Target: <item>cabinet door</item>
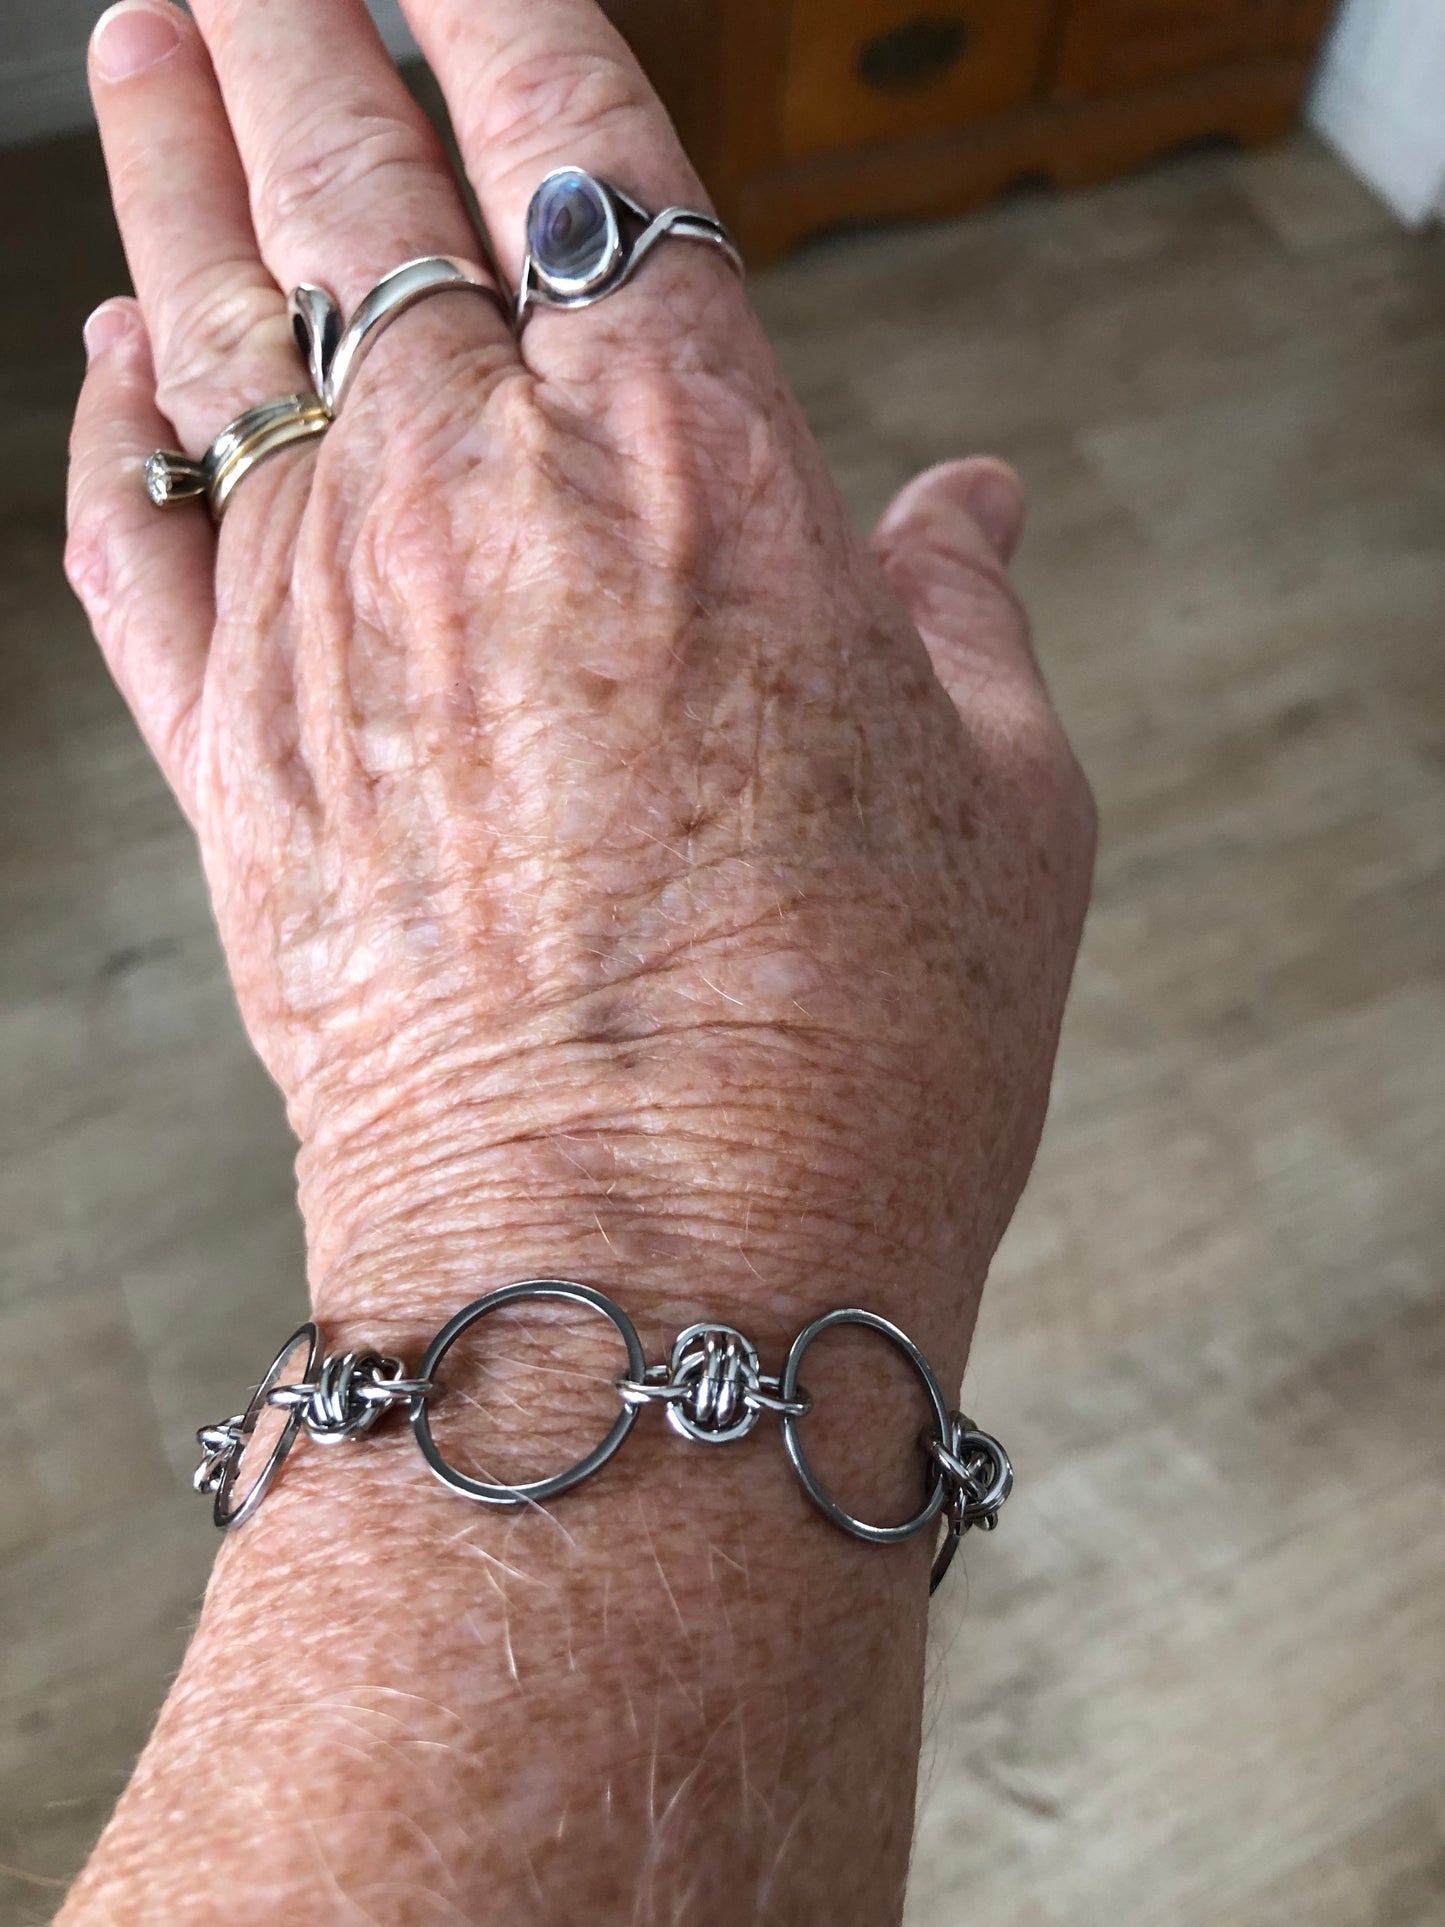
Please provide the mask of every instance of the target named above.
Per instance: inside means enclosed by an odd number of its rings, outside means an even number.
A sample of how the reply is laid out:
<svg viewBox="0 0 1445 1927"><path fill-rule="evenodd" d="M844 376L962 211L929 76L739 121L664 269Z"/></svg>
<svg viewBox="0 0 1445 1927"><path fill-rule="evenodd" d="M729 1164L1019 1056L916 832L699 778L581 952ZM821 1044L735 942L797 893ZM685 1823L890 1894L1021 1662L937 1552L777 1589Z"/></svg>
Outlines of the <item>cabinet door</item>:
<svg viewBox="0 0 1445 1927"><path fill-rule="evenodd" d="M783 146L788 157L964 124L996 115L1029 99L1040 87L1053 0L793 0L783 100Z"/></svg>
<svg viewBox="0 0 1445 1927"><path fill-rule="evenodd" d="M1321 40L1335 8L1335 0L1293 0L1286 10L1283 38L1284 51L1305 54L1312 53Z"/></svg>
<svg viewBox="0 0 1445 1927"><path fill-rule="evenodd" d="M1056 96L1077 99L1141 90L1215 67L1277 51L1287 35L1295 0L1070 0L1055 75Z"/></svg>

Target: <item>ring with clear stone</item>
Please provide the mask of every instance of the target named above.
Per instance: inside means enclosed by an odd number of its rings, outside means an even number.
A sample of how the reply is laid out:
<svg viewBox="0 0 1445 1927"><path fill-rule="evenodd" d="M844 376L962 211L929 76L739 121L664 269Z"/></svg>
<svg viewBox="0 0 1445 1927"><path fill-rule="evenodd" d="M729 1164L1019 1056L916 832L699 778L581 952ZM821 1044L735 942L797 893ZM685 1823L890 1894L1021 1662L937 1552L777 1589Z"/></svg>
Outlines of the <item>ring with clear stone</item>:
<svg viewBox="0 0 1445 1927"><path fill-rule="evenodd" d="M572 309L590 305L621 288L657 243L670 238L700 241L721 252L741 275L744 266L738 246L723 223L706 211L674 205L651 214L622 190L578 167L568 165L549 172L533 194L526 217L526 250L518 286L516 318L519 329L537 307Z"/></svg>
<svg viewBox="0 0 1445 1927"><path fill-rule="evenodd" d="M331 423L330 411L316 394L298 393L271 399L244 412L224 428L198 460L177 451L156 450L146 458L142 474L151 503L163 508L205 497L218 524L238 483L257 464L285 447L323 433Z"/></svg>

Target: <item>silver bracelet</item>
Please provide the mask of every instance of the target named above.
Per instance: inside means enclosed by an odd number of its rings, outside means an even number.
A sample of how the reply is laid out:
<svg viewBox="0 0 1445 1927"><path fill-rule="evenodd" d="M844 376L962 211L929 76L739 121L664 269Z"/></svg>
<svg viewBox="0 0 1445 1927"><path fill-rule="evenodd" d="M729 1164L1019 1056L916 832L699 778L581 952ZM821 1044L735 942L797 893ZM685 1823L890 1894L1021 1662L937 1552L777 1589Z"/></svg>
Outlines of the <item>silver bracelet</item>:
<svg viewBox="0 0 1445 1927"><path fill-rule="evenodd" d="M930 1591L939 1585L965 1531L993 1529L1014 1480L1009 1458L998 1441L949 1408L936 1375L913 1341L883 1316L858 1308L834 1309L811 1322L794 1339L779 1377L762 1374L756 1349L742 1333L724 1324L696 1323L678 1335L667 1363L648 1366L634 1324L617 1304L593 1287L559 1279L529 1279L497 1289L462 1308L433 1338L414 1377L399 1359L369 1350L326 1355L317 1325L304 1323L284 1344L243 1412L197 1433L203 1456L193 1480L197 1492L214 1496L214 1522L223 1530L245 1523L262 1501L303 1425L312 1439L324 1444L361 1437L394 1408L405 1408L420 1451L434 1475L452 1491L482 1504L510 1507L545 1502L589 1477L614 1455L645 1405L660 1404L674 1433L697 1444L724 1444L745 1438L765 1412L780 1419L785 1451L809 1499L836 1527L873 1544L897 1543L943 1520L943 1532L933 1564ZM626 1349L627 1371L615 1381L621 1409L602 1442L562 1474L527 1483L490 1483L465 1474L446 1462L432 1434L431 1409L444 1390L436 1374L450 1348L476 1321L507 1305L530 1300L561 1300L596 1311L612 1322ZM919 1443L931 1478L922 1510L901 1525L879 1526L858 1519L839 1506L817 1479L803 1448L800 1428L813 1403L799 1379L807 1348L825 1331L841 1325L863 1326L882 1335L901 1351L921 1381L932 1418ZM232 1500L245 1446L267 1408L283 1410L286 1418L261 1468L239 1503ZM282 1383L287 1361L304 1344L307 1360L298 1382Z"/></svg>

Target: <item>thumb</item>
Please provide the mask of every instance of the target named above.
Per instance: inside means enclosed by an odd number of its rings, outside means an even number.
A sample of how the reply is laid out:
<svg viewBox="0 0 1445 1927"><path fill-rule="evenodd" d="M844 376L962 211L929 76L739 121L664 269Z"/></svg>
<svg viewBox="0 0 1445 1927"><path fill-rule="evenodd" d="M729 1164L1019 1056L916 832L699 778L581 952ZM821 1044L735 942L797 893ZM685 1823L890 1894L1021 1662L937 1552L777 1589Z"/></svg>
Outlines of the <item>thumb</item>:
<svg viewBox="0 0 1445 1927"><path fill-rule="evenodd" d="M940 681L960 708L977 696L982 684L1021 683L1032 692L1040 683L1025 618L1009 581L1007 566L1025 519L1022 485L1011 467L992 457L978 457L934 466L906 484L880 519L871 541L893 589L908 610L926 646Z"/></svg>

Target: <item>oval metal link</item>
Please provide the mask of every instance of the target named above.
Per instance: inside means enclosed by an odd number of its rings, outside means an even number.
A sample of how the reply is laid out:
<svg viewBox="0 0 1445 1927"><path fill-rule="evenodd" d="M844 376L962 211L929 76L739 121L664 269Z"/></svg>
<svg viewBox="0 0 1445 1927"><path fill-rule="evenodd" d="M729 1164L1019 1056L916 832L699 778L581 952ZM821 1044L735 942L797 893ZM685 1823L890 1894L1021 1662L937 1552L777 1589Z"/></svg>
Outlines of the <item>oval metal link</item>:
<svg viewBox="0 0 1445 1927"><path fill-rule="evenodd" d="M600 1444L565 1472L540 1480L512 1484L484 1481L458 1471L442 1455L432 1434L428 1400L419 1400L412 1406L411 1421L417 1444L433 1474L451 1490L485 1505L510 1506L537 1503L560 1494L595 1472L612 1457L636 1421L637 1407L623 1399L619 1415ZM640 1340L627 1314L600 1291L569 1280L533 1279L502 1287L468 1304L442 1327L429 1346L418 1371L418 1378L431 1382L450 1347L476 1322L504 1306L534 1300L558 1300L579 1304L599 1312L615 1326L627 1351L627 1378L640 1383L645 1378L646 1364Z"/></svg>
<svg viewBox="0 0 1445 1927"><path fill-rule="evenodd" d="M224 1530L234 1528L249 1519L260 1504L292 1446L303 1421L303 1410L296 1406L288 1408L285 1423L262 1468L240 1503L232 1510L227 1510L244 1455L245 1444L251 1437L293 1352L303 1341L308 1348L303 1378L314 1383L321 1359L321 1336L315 1323L308 1321L297 1328L278 1352L242 1415L238 1433L242 1445L226 1464L215 1487L213 1513L216 1525Z"/></svg>
<svg viewBox="0 0 1445 1927"><path fill-rule="evenodd" d="M781 1396L790 1402L798 1396L800 1368L807 1350L822 1333L839 1326L854 1325L880 1333L902 1352L923 1385L935 1424L935 1437L946 1442L951 1436L950 1412L938 1380L919 1348L895 1325L878 1314L855 1308L841 1308L823 1315L804 1328L792 1343L780 1382ZM808 1497L830 1521L856 1537L875 1544L898 1543L927 1528L938 1517L948 1497L949 1481L940 1469L935 1472L929 1495L921 1512L898 1526L877 1526L857 1518L839 1505L819 1482L805 1454L799 1433L800 1417L787 1412L781 1419L785 1450Z"/></svg>

